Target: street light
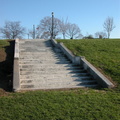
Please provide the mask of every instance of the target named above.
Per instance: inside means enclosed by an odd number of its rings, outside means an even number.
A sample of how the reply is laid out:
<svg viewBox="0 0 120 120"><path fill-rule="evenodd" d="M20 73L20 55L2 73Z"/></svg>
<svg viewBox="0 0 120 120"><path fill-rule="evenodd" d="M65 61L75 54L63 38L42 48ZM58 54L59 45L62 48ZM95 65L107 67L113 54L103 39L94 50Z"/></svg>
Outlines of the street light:
<svg viewBox="0 0 120 120"><path fill-rule="evenodd" d="M51 39L53 39L54 34L53 29L54 31L54 12L52 12L52 28Z"/></svg>
<svg viewBox="0 0 120 120"><path fill-rule="evenodd" d="M29 33L27 34L28 36L28 40L29 38Z"/></svg>
<svg viewBox="0 0 120 120"><path fill-rule="evenodd" d="M33 25L33 39L35 39L35 25Z"/></svg>

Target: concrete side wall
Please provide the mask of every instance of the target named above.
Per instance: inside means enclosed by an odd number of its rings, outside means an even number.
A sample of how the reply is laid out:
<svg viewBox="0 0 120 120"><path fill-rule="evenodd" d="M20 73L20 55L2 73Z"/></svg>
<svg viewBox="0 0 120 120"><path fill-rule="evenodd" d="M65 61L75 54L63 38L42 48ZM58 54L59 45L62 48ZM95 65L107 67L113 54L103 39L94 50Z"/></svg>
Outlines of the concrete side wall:
<svg viewBox="0 0 120 120"><path fill-rule="evenodd" d="M78 56L73 55L71 51L67 48L65 47L63 43L57 43L57 41L55 40L51 40L52 44L56 47L60 48L61 50L72 62L73 63L77 65L81 64L80 63L80 57Z"/></svg>
<svg viewBox="0 0 120 120"><path fill-rule="evenodd" d="M114 84L111 82L101 73L91 64L83 57L78 56L74 56L71 52L71 51L66 48L63 43L57 43L57 41L53 40L51 40L53 44L55 47L59 47L62 51L74 64L78 65L82 65L84 69L88 71L94 78L96 80L97 80L98 83L105 88L110 88L114 87Z"/></svg>
<svg viewBox="0 0 120 120"><path fill-rule="evenodd" d="M14 65L13 69L14 67L13 74L13 91L15 91L15 92L19 90L20 89L20 85L19 72L19 39L16 39L15 42L15 47L14 60Z"/></svg>
<svg viewBox="0 0 120 120"><path fill-rule="evenodd" d="M56 40L52 39L51 41L53 45L53 46L58 47L58 44Z"/></svg>
<svg viewBox="0 0 120 120"><path fill-rule="evenodd" d="M74 63L74 57L75 57L71 52L71 51L66 48L63 43L58 43L59 48L60 48L65 55Z"/></svg>
<svg viewBox="0 0 120 120"><path fill-rule="evenodd" d="M86 70L93 76L96 81L97 79L97 82L105 88L110 88L114 87L114 84L112 83L101 73L91 64L83 57L81 57L81 64L84 68Z"/></svg>
<svg viewBox="0 0 120 120"><path fill-rule="evenodd" d="M15 49L14 58L19 58L19 39L16 39L15 42Z"/></svg>

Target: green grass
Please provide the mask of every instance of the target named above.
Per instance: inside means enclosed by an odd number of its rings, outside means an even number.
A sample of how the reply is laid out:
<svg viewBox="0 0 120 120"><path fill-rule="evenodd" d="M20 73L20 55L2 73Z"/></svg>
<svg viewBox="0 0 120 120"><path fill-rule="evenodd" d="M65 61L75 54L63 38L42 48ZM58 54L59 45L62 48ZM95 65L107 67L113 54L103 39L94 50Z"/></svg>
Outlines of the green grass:
<svg viewBox="0 0 120 120"><path fill-rule="evenodd" d="M87 90L88 89L83 90L79 89L78 90L60 91L39 91L23 93L18 93L12 94L6 97L1 97L0 100L0 108L1 106L0 113L0 120L119 120L120 118L120 113L119 115L120 108L119 103L120 105L120 97L118 93L114 92L96 91L91 89Z"/></svg>
<svg viewBox="0 0 120 120"><path fill-rule="evenodd" d="M119 85L120 83L120 39L86 39L88 40L85 39L81 40L58 40L58 42L63 42L73 53L74 54L78 56L85 56L86 59L90 62L97 68L105 74L110 77L111 77L114 82L118 83L118 87L120 87Z"/></svg>
<svg viewBox="0 0 120 120"><path fill-rule="evenodd" d="M0 49L4 47L9 45L9 43L5 40L0 40Z"/></svg>
<svg viewBox="0 0 120 120"><path fill-rule="evenodd" d="M83 89L63 90L41 91L32 91L19 93L5 92L2 93L0 97L0 120L120 120L120 96L119 87L115 88L117 89L98 89L100 90L94 89ZM86 58L96 66L101 68L104 71L104 73L110 75L114 81L119 83L119 74L115 76L113 72L109 72L109 70L104 69L106 64L107 64L108 68L106 69L111 69L115 72L119 67L115 70L111 68L120 64L119 54L120 50L119 45L120 47L120 40L86 40L71 40L67 41L63 40L62 42L72 50L74 54L79 55L85 56ZM10 49L10 46L6 46L9 44L4 41L6 43L2 43L6 51ZM106 61L102 62L104 55L106 55ZM11 61L11 57L8 57L8 60ZM116 65L115 61L119 61ZM2 87L0 92L2 92ZM0 62L1 65L3 63L1 62ZM9 49L7 48L5 47L9 47ZM101 65L105 65L103 66L101 67ZM6 54L8 53L7 51ZM110 68L109 66L110 63Z"/></svg>

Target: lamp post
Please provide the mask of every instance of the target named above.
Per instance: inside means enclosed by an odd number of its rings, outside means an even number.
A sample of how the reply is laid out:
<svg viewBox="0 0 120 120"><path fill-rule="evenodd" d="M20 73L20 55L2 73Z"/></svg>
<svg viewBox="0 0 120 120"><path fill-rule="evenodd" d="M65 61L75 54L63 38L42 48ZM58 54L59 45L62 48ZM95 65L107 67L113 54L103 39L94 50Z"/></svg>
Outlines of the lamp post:
<svg viewBox="0 0 120 120"><path fill-rule="evenodd" d="M28 40L29 38L29 33L27 34L28 36Z"/></svg>
<svg viewBox="0 0 120 120"><path fill-rule="evenodd" d="M35 25L33 25L33 39L35 39Z"/></svg>
<svg viewBox="0 0 120 120"><path fill-rule="evenodd" d="M54 33L54 12L52 12L52 28L51 39L53 39Z"/></svg>

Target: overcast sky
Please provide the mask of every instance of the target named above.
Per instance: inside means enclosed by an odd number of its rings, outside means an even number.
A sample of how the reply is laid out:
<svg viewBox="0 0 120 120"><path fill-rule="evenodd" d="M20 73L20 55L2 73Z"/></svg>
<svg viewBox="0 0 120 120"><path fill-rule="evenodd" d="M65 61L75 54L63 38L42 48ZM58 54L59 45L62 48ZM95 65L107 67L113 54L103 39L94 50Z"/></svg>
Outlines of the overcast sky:
<svg viewBox="0 0 120 120"><path fill-rule="evenodd" d="M114 22L116 26L116 28L112 31L111 36L111 38L120 38L120 0L0 0L0 27L4 26L4 22L7 21L20 21L22 25L28 29L32 29L33 24L37 26L39 23L41 19L42 19L46 16L51 16L51 12L54 12L55 16L56 17L60 19L64 18L64 19L68 18L68 20L70 23L74 23L78 25L80 27L81 31L84 36L90 34L94 35L94 33L100 31L104 31L103 26L103 24L106 18L109 16L114 18Z"/></svg>

